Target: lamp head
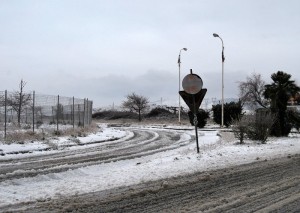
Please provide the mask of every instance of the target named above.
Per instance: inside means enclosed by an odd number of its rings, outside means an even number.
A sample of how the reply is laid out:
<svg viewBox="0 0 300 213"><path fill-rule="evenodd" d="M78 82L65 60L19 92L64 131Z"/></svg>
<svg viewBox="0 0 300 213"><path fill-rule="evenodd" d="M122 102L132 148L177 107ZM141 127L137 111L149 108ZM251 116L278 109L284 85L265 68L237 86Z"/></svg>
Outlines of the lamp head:
<svg viewBox="0 0 300 213"><path fill-rule="evenodd" d="M184 51L187 51L187 48L183 48Z"/></svg>
<svg viewBox="0 0 300 213"><path fill-rule="evenodd" d="M213 33L214 38L215 37L219 37L219 35L215 33Z"/></svg>

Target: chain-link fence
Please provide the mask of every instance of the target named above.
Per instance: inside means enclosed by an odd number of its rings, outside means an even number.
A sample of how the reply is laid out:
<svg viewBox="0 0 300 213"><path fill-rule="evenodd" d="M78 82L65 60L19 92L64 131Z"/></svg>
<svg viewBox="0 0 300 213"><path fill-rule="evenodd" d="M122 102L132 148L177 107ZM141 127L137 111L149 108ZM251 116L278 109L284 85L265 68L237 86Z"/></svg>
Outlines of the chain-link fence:
<svg viewBox="0 0 300 213"><path fill-rule="evenodd" d="M65 97L49 95L36 94L35 92L29 93L0 91L0 130L5 138L7 132L22 128L31 129L33 132L42 125L54 125L57 131L64 125L68 125L74 128L78 126L84 127L91 124L92 110L92 101L85 99L80 99L72 97Z"/></svg>

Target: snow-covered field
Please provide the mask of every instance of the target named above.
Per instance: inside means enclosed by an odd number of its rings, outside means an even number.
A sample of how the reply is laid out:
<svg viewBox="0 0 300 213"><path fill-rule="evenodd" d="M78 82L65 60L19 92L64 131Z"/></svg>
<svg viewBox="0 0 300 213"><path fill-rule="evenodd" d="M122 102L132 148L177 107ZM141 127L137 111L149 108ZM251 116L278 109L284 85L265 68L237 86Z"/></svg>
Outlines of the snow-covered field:
<svg viewBox="0 0 300 213"><path fill-rule="evenodd" d="M217 129L199 130L199 136L200 154L196 153L196 143L194 139L195 131L191 126L171 126L149 125L147 126L135 126L134 128L148 131L155 132L155 140L158 140L159 132L164 131L170 133L175 132L180 135L179 143L174 143L173 149L163 149L158 152L154 152L144 156L131 159L120 160L92 165L83 165L82 167L56 173L40 174L33 177L6 179L0 182L0 206L16 203L29 201L44 200L66 196L104 190L122 186L127 186L144 182L202 171L206 171L248 163L260 160L269 160L275 158L285 157L300 153L300 134L292 133L289 137L283 138L269 138L266 144L248 140L242 145L238 144L230 132L221 132ZM123 143L133 137L132 127L122 128L110 128L103 124L100 132L83 137L77 138L76 141L69 137L54 138L50 144L42 141L38 141L22 144L15 144L7 145L0 142L0 167L15 163L20 159L71 150L82 149L86 146L99 146L91 142L98 141L106 141L102 144L111 145L117 144L121 147ZM57 149L46 150L55 144ZM12 154L20 152L21 150L25 154ZM8 159L14 159L12 162Z"/></svg>

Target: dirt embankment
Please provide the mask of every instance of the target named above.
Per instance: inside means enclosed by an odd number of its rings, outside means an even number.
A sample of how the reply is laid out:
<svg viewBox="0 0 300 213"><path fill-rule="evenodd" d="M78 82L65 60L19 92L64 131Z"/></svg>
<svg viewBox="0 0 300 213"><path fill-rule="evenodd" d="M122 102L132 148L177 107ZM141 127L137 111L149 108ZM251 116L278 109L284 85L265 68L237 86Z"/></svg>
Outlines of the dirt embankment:
<svg viewBox="0 0 300 213"><path fill-rule="evenodd" d="M124 187L112 190L97 192L71 197L28 204L24 204L14 208L25 210L25 212L300 212L300 155L296 155L270 161L264 161L241 166L206 172L191 175L156 181L128 187Z"/></svg>

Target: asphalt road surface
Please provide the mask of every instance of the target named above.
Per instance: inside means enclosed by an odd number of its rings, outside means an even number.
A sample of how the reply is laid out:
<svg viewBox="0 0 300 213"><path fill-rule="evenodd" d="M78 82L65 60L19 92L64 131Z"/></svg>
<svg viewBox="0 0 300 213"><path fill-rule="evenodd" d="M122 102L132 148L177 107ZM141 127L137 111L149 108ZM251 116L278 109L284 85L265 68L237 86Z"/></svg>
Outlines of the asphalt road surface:
<svg viewBox="0 0 300 213"><path fill-rule="evenodd" d="M197 173L192 175L173 178L150 182L128 187L121 187L116 189L91 193L75 196L29 203L24 203L0 209L0 212L99 212L240 212L300 212L300 155L294 155L285 158L258 162L250 164L213 171Z"/></svg>

